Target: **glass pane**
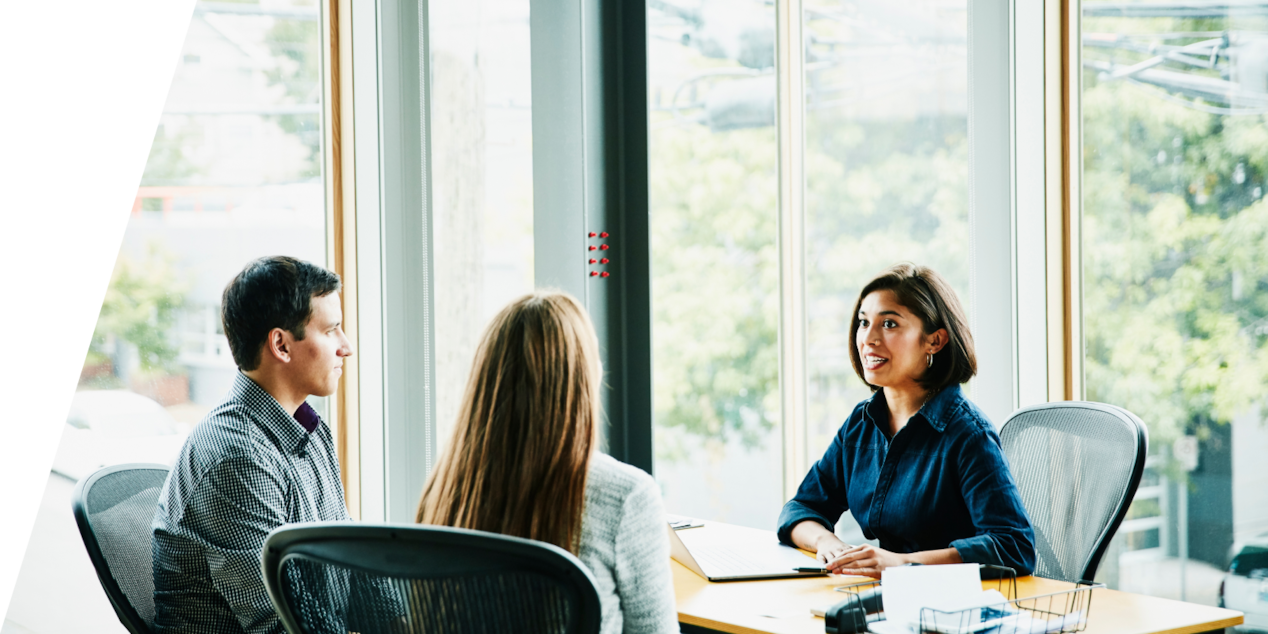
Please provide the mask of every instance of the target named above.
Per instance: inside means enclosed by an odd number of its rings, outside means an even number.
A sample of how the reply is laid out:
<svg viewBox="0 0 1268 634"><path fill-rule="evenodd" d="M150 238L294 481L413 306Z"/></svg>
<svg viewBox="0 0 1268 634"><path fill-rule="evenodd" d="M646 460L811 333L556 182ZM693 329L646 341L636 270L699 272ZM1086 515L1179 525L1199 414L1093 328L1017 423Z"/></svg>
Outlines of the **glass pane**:
<svg viewBox="0 0 1268 634"><path fill-rule="evenodd" d="M1268 21L1261 6L1177 2L1105 3L1088 0L1082 4L1082 188L1083 316L1087 399L1120 405L1138 415L1149 428L1152 476L1142 486L1097 575L1115 588L1214 605L1220 602L1247 613L1268 614L1268 599L1257 578L1224 575L1235 555L1254 557L1268 537L1268 506L1263 504L1263 483L1268 477L1268 433L1263 424L1263 387L1268 381L1268 206L1262 201L1268 175Z"/></svg>
<svg viewBox="0 0 1268 634"><path fill-rule="evenodd" d="M514 298L533 290L533 230L531 73L528 0L433 0L428 4L431 34L432 96L431 150L434 216L437 412L438 443L446 443L459 407L478 340L490 318Z"/></svg>
<svg viewBox="0 0 1268 634"><path fill-rule="evenodd" d="M285 2L198 3L195 8L94 333L7 617L20 631L43 632L123 631L98 583L69 511L73 482L104 465L133 462L172 463L191 427L225 396L237 370L219 323L220 297L225 284L252 258L283 254L326 265L325 194L322 153L319 6L316 0ZM62 609L65 596L76 596L76 610Z"/></svg>
<svg viewBox="0 0 1268 634"><path fill-rule="evenodd" d="M850 365L851 313L862 286L883 269L902 260L932 267L949 281L969 311L969 285L967 0L922 0L902 3L840 0L808 0L805 5L806 66L806 312L808 317L807 454L810 460L818 460L856 404L872 394ZM864 539L848 515L837 529L856 543Z"/></svg>
<svg viewBox="0 0 1268 634"><path fill-rule="evenodd" d="M653 321L655 470L670 512L771 529L782 503L778 378L777 146L775 125L774 12L772 5L756 0L672 3L651 0L648 5L649 138Z"/></svg>

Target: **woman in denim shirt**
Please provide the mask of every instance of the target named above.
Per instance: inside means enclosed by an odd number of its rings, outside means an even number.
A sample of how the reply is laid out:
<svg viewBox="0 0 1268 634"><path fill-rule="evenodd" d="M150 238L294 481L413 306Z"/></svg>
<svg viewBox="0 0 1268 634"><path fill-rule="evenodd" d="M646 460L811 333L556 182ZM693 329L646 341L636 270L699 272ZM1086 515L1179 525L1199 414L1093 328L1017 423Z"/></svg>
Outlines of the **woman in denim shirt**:
<svg viewBox="0 0 1268 634"><path fill-rule="evenodd" d="M957 296L943 278L929 268L900 263L879 275L861 290L851 325L854 342L850 355L856 372L875 392L856 407L780 514L778 534L782 542L816 552L829 572L879 577L884 568L906 564L982 563L1012 567L1020 575L1031 574L1035 563L1034 535L992 424L959 388L977 372L973 341ZM879 540L880 546L848 546L833 534L834 524L846 510L852 512L867 538Z"/></svg>

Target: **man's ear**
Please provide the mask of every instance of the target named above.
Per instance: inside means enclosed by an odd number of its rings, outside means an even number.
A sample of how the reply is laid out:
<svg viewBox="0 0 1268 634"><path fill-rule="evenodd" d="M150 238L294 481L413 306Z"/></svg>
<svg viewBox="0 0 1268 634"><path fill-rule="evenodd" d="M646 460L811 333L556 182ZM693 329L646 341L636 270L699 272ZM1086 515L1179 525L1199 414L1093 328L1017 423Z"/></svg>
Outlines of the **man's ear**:
<svg viewBox="0 0 1268 634"><path fill-rule="evenodd" d="M280 328L274 328L268 334L265 343L263 353L268 356L282 363L287 363L291 360L290 349L293 337L288 331Z"/></svg>
<svg viewBox="0 0 1268 634"><path fill-rule="evenodd" d="M944 328L926 335L926 343L932 354L936 354L949 343L949 335L946 329Z"/></svg>

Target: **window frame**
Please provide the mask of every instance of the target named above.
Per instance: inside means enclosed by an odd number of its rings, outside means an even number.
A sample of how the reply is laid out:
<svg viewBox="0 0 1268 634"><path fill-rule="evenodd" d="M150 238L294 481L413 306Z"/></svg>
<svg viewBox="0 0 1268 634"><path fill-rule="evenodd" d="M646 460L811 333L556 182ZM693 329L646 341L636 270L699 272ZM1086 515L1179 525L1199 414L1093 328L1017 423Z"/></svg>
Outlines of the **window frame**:
<svg viewBox="0 0 1268 634"><path fill-rule="evenodd" d="M338 98L327 115L329 147L338 148L337 185L329 198L333 220L328 238L333 264L345 281L345 315L358 360L346 375L337 400L341 417L338 446L351 514L362 521L412 522L419 493L434 460L435 432L432 261L432 217L429 152L429 67L420 64L420 52L428 50L426 0L323 0L330 13L325 27L328 92Z"/></svg>
<svg viewBox="0 0 1268 634"><path fill-rule="evenodd" d="M565 2L530 0L530 28L533 33L549 33L549 37L531 37L534 210L534 286L559 288L577 297L586 307L596 327L604 371L602 402L606 423L603 433L606 453L651 473L653 465L652 420L651 293L650 220L648 202L648 150L646 10L644 4L609 0L574 0ZM586 261L592 240L587 235L607 231L612 249L607 278L591 277Z"/></svg>
<svg viewBox="0 0 1268 634"><path fill-rule="evenodd" d="M1046 67L1046 80L1060 83L1049 88L1059 100L1059 106L1052 108L1055 121L1049 118L1050 134L1060 134L1051 149L1053 165L1049 166L1049 177L1053 183L1059 178L1060 203L1050 199L1048 210L1050 241L1048 246L1049 266L1049 291L1049 360L1050 400L1080 400L1085 398L1082 299L1081 221L1082 213L1081 182L1082 167L1081 96L1078 82L1081 71L1081 0L1058 0L1056 14L1048 22L1046 35L1056 36L1057 45L1047 51L1056 58L1056 63ZM1059 347L1060 355L1054 354Z"/></svg>
<svg viewBox="0 0 1268 634"><path fill-rule="evenodd" d="M351 21L340 16L350 16L351 0L322 0L321 40L322 62L324 170L326 189L327 262L343 282L342 298L343 328L354 350L359 350L357 300L355 166L352 127L343 125L343 121L352 119ZM345 359L343 378L330 402L330 414L346 503L353 519L360 519L361 509L359 402L359 354Z"/></svg>

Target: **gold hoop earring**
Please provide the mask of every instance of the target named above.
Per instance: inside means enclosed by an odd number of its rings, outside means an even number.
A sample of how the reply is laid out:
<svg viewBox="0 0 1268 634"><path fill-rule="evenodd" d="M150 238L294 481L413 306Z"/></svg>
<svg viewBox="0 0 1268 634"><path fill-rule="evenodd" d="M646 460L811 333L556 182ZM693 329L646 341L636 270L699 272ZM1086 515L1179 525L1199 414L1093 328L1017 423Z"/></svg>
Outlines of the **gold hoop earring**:
<svg viewBox="0 0 1268 634"><path fill-rule="evenodd" d="M931 354L933 353L927 354L927 368L931 368L932 367L933 359L933 354Z"/></svg>

